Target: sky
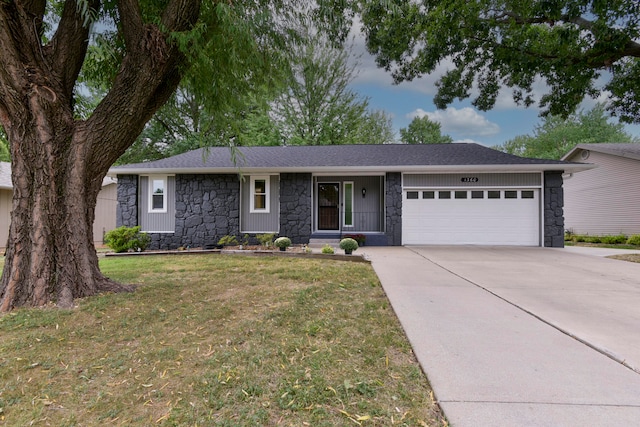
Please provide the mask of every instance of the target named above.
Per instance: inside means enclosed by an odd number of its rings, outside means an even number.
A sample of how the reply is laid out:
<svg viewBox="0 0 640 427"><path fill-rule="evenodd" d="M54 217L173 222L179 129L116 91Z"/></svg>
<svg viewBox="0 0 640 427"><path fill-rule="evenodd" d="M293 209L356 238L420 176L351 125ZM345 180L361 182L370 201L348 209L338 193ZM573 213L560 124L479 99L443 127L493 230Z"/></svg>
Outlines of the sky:
<svg viewBox="0 0 640 427"><path fill-rule="evenodd" d="M501 145L519 135L532 135L536 126L542 123L537 106L527 108L515 105L511 97L511 92L508 88L502 91L493 110L484 112L472 107L470 98L462 102L457 101L444 110L438 110L432 101L436 91L435 83L446 68L446 64L442 65L441 71L415 80L394 85L391 74L376 66L374 58L366 52L364 38L356 33L351 53L357 62L357 74L351 85L352 90L369 99L369 106L374 110L383 110L391 116L396 136L399 140L399 130L408 126L412 119L417 116L428 116L430 120L440 122L442 134L451 136L455 142L474 142L487 146ZM599 102L606 101L606 96L602 95L598 100L586 99L580 107L584 110L589 110ZM640 125L624 126L629 134L640 137ZM542 83L534 87L534 93L543 94L545 87ZM611 119L614 124L617 119Z"/></svg>

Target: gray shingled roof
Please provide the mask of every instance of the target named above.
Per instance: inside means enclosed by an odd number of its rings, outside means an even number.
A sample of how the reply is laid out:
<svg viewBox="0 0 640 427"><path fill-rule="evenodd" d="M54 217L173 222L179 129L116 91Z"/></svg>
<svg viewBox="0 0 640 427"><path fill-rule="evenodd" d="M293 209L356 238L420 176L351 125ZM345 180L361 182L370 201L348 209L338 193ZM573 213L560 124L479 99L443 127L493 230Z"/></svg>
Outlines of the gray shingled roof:
<svg viewBox="0 0 640 427"><path fill-rule="evenodd" d="M578 144L568 153L562 159L567 159L574 155L579 150L587 150L629 158L637 160L640 160L640 143L586 143L582 144Z"/></svg>
<svg viewBox="0 0 640 427"><path fill-rule="evenodd" d="M281 172L294 171L323 172L334 171L364 171L368 170L387 171L440 170L461 167L468 170L493 169L516 170L581 170L590 168L589 165L552 160L524 158L504 153L478 144L468 143L404 145L397 144L381 145L292 146L242 147L237 148L237 163L234 165L229 147L216 147L200 149L157 161L125 165L111 168L110 174L143 173L181 173L215 171L220 172L269 170Z"/></svg>

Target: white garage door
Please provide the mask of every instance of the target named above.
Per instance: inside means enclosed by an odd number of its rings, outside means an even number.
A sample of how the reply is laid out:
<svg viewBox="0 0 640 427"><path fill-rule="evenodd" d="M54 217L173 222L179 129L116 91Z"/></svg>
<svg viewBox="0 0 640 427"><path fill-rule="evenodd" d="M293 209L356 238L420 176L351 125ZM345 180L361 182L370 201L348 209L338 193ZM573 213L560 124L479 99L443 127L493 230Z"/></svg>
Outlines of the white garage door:
<svg viewBox="0 0 640 427"><path fill-rule="evenodd" d="M514 189L490 190L475 189L471 190L436 190L404 191L403 202L403 244L462 244L538 246L540 242L540 214L539 189Z"/></svg>

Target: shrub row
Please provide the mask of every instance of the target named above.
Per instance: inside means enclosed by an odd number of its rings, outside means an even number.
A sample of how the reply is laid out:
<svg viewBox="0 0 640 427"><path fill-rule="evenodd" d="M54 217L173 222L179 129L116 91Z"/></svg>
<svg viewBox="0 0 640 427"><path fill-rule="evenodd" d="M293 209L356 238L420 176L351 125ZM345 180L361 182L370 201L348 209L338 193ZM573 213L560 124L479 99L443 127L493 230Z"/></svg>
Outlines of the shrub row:
<svg viewBox="0 0 640 427"><path fill-rule="evenodd" d="M590 243L618 244L640 245L640 234L636 234L629 236L623 234L615 235L594 236L588 235L574 234L566 231L565 236L565 241L579 243L579 242Z"/></svg>

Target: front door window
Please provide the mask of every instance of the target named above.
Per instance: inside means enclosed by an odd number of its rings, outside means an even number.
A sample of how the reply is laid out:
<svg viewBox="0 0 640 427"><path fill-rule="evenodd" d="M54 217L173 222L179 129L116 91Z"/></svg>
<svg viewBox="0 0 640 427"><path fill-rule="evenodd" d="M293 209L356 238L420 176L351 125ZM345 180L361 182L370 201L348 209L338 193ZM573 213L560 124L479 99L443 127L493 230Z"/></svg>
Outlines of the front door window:
<svg viewBox="0 0 640 427"><path fill-rule="evenodd" d="M339 184L335 183L318 183L318 230L338 230L340 218L339 211L339 203L340 199L339 194Z"/></svg>

